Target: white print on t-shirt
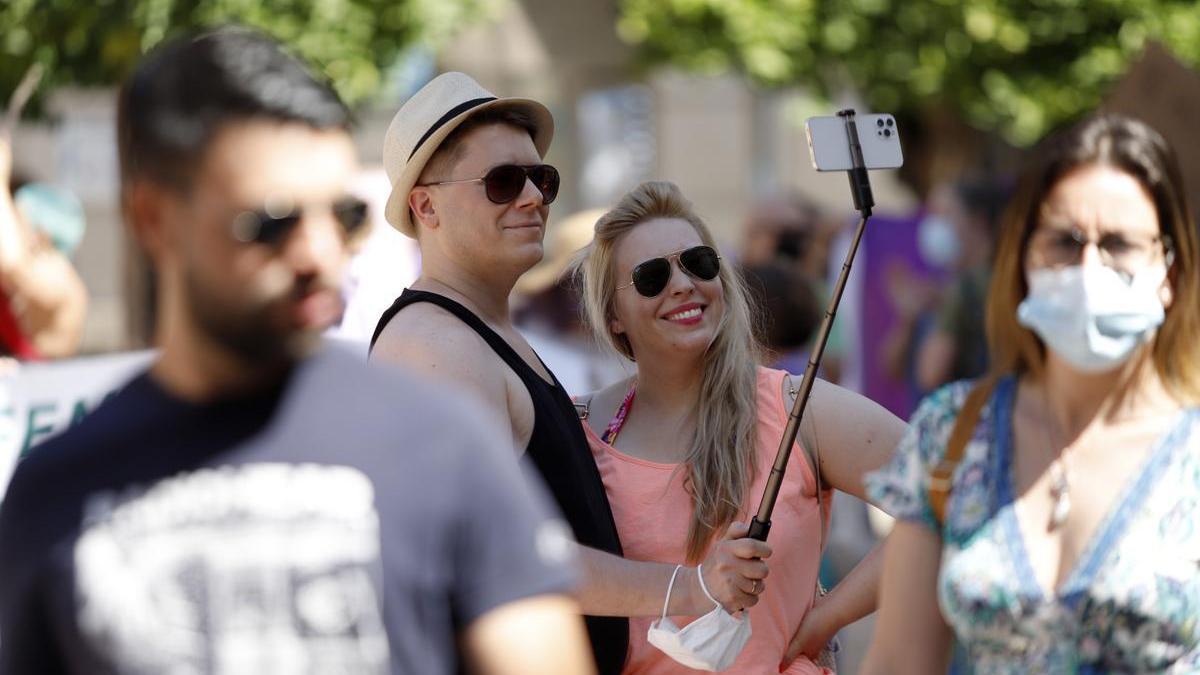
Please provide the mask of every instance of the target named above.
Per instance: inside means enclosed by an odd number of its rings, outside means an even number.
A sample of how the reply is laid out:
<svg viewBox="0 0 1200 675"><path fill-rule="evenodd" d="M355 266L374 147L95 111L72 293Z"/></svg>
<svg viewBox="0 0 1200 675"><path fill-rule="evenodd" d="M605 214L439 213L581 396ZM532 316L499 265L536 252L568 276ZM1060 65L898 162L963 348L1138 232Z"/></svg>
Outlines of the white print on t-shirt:
<svg viewBox="0 0 1200 675"><path fill-rule="evenodd" d="M88 501L81 535L74 548L78 624L83 637L116 671L131 673L370 673L387 671L389 659L387 638L381 615L382 594L379 525L371 480L349 466L257 464L200 470L165 479L144 489L94 495Z"/></svg>

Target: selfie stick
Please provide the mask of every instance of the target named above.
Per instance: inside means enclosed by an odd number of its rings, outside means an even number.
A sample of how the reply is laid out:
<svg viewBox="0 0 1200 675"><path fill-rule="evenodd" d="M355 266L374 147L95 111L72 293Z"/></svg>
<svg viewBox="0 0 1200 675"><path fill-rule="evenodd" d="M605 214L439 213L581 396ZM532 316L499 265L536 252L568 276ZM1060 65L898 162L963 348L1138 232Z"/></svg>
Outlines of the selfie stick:
<svg viewBox="0 0 1200 675"><path fill-rule="evenodd" d="M854 207L861 215L820 327L803 377L798 395L789 414L789 418L757 512L751 523L748 537L765 542L771 526L771 517L799 426L804 414L837 309L848 279L849 272L874 204L868 173L864 163L855 120L855 110L849 109L838 113L845 123L850 151L852 167L848 172ZM815 472L819 478L820 472L819 450L817 451Z"/></svg>

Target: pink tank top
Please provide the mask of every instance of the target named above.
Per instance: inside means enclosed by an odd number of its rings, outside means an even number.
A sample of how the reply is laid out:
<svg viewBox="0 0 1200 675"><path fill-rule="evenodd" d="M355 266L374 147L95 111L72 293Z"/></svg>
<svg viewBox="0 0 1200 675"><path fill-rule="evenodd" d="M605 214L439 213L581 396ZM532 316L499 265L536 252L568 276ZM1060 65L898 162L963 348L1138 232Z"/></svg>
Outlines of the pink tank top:
<svg viewBox="0 0 1200 675"><path fill-rule="evenodd" d="M772 516L770 574L759 603L750 610L752 637L731 668L723 672L750 675L776 672L789 642L814 599L822 529L827 525L831 504L829 491L823 493L826 521L822 524L815 494L815 478L798 441L788 464L779 498ZM677 465L651 462L626 455L603 441L585 424L585 430L605 487L626 558L675 564L686 563L686 538L692 511L691 501L683 486L684 473ZM758 423L758 471L738 519L747 524L757 508L788 417L781 396L784 372L759 367L757 389ZM647 642L646 632L654 617L630 618L630 650L624 673L642 675L701 673L678 664ZM819 675L823 670L802 656L785 673ZM696 617L675 617L675 624L683 626Z"/></svg>

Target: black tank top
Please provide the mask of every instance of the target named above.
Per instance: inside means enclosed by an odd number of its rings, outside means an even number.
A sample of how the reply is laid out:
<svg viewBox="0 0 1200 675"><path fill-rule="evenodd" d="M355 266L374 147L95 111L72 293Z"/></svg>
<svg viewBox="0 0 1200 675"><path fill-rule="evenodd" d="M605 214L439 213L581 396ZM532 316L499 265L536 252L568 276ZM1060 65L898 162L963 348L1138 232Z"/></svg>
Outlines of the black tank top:
<svg viewBox="0 0 1200 675"><path fill-rule="evenodd" d="M414 303L429 302L451 313L477 332L495 352L520 378L528 390L535 413L534 427L525 453L540 473L580 544L620 556L622 552L615 524L602 482L571 399L552 373L553 383L548 383L521 358L504 339L464 306L449 298L432 292L405 289L389 309L384 312L371 339L372 348L385 327L400 310ZM603 675L619 673L624 663L628 645L628 622L626 618L584 616L598 670Z"/></svg>

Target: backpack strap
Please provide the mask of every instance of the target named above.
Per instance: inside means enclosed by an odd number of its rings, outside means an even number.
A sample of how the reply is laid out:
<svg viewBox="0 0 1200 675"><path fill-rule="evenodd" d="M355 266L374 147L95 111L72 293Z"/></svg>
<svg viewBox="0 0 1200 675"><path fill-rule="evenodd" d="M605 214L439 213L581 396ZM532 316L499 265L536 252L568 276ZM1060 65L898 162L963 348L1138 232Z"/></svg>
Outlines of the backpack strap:
<svg viewBox="0 0 1200 675"><path fill-rule="evenodd" d="M814 426L813 448L810 449L807 443L799 443L812 467L814 477L819 520L818 549L822 557L825 551L826 538L828 534L821 472L819 446L816 439ZM835 634L824 646L814 661L823 671L836 672L837 655L841 650L840 640ZM790 414L797 392L793 382L791 373L785 370L783 376L788 392L781 402L785 423ZM814 592L816 596L826 596L828 592L817 575ZM807 414L806 419L811 419Z"/></svg>
<svg viewBox="0 0 1200 675"><path fill-rule="evenodd" d="M581 402L578 398L572 398L573 407L574 407L577 415L582 422L586 422L590 414L590 406L595 393L587 395L586 400Z"/></svg>
<svg viewBox="0 0 1200 675"><path fill-rule="evenodd" d="M947 445L945 454L941 462L929 472L928 497L934 517L940 529L944 524L946 506L953 486L952 481L954 472L964 455L966 446L973 434L982 411L991 395L996 383L996 377L987 376L973 386L958 414Z"/></svg>
<svg viewBox="0 0 1200 675"><path fill-rule="evenodd" d="M807 443L798 442L806 457L814 475L816 493L818 497L822 492L821 476L819 460L819 448L810 448ZM784 370L784 380L789 394L782 400L782 409L784 424L786 425L795 400L798 394L790 372ZM810 428L816 429L811 423L813 418L806 416L810 423ZM820 507L822 503L818 498L818 504ZM815 446L815 434L813 440ZM822 523L824 518L822 513Z"/></svg>

